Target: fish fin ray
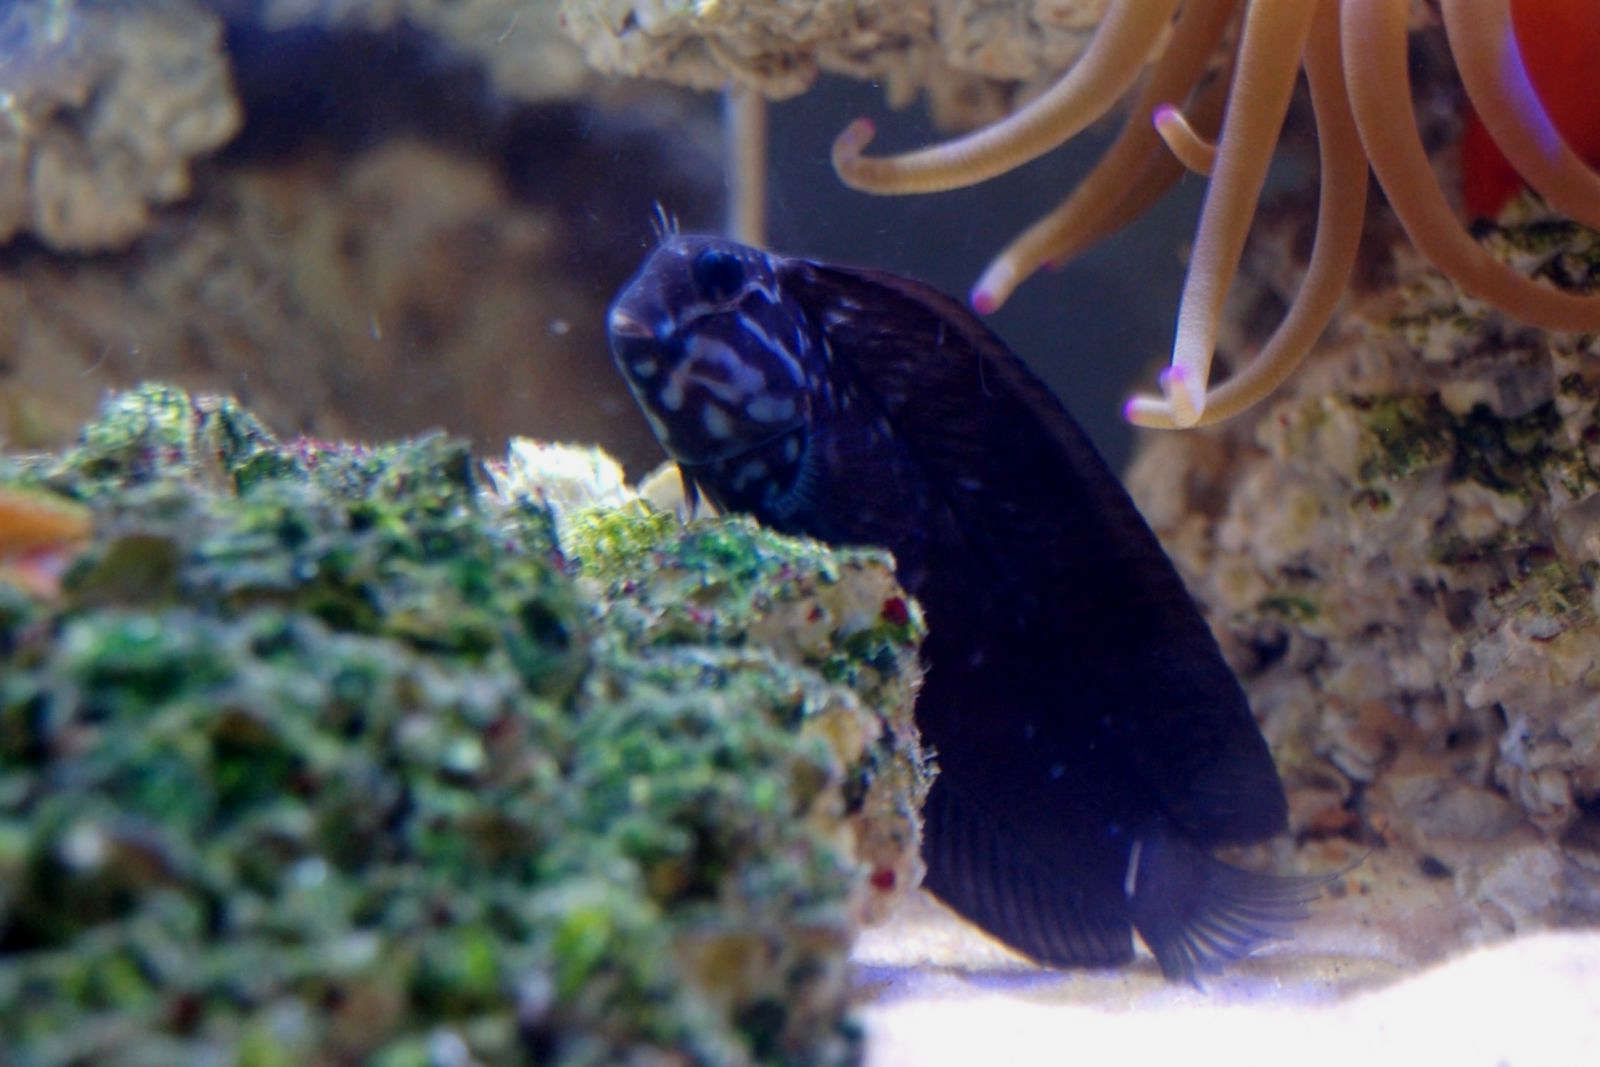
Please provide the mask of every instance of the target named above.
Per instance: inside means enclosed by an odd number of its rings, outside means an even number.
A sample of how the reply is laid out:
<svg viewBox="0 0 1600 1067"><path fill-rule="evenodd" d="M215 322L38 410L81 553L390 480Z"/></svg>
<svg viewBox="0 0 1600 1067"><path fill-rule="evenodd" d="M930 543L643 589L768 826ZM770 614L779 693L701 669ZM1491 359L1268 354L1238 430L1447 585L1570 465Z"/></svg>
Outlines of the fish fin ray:
<svg viewBox="0 0 1600 1067"><path fill-rule="evenodd" d="M1005 944L1040 963L1055 966L1112 966L1132 958L1131 928L1116 885L1085 886L1042 863L1007 838L998 819L971 802L935 785L924 809L926 835L924 853L929 868L924 885L945 904Z"/></svg>
<svg viewBox="0 0 1600 1067"><path fill-rule="evenodd" d="M1169 979L1198 984L1198 977L1250 954L1263 943L1288 937L1294 923L1308 916L1307 904L1318 897L1331 878L1324 876L1282 876L1248 871L1226 864L1203 849L1169 833L1157 833L1143 843L1137 877L1129 902L1132 923Z"/></svg>

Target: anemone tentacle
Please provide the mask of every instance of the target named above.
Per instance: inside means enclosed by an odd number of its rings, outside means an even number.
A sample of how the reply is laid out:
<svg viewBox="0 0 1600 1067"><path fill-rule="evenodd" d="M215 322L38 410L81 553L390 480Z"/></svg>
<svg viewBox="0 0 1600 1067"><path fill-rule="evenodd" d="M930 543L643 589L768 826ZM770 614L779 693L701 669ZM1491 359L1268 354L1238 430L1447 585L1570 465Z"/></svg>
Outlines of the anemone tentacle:
<svg viewBox="0 0 1600 1067"><path fill-rule="evenodd" d="M1178 323L1171 368L1162 380L1175 420L1179 426L1194 426L1204 407L1206 386L1226 295L1236 272L1275 145L1286 114L1315 7L1304 0L1254 0L1247 9L1236 70L1213 169L1178 310Z"/></svg>
<svg viewBox="0 0 1600 1067"><path fill-rule="evenodd" d="M1019 284L1046 264L1067 261L1148 210L1182 176L1183 168L1167 151L1145 117L1158 106L1185 98L1206 70L1207 64L1238 8L1240 0L1188 0L1173 26L1171 43L1154 66L1117 138L1064 202L1017 237L987 267L972 291L971 302L982 314L996 310ZM1231 63L1190 108L1189 121L1206 136L1213 136L1220 124L1232 71Z"/></svg>
<svg viewBox="0 0 1600 1067"><path fill-rule="evenodd" d="M1325 329L1346 290L1357 259L1366 204L1367 168L1349 101L1343 71L1337 0L1320 0L1304 57L1317 128L1321 181L1315 239L1304 279L1283 320L1251 363L1206 396L1205 407L1196 425L1210 424L1231 417L1265 398L1294 372ZM1129 400L1124 416L1137 425L1156 428L1177 428L1171 407L1162 399L1137 395Z"/></svg>
<svg viewBox="0 0 1600 1067"><path fill-rule="evenodd" d="M1600 174L1589 168L1559 133L1530 80L1515 37L1509 0L1442 0L1441 11L1462 84L1479 117L1514 168L1554 208L1592 228L1600 229Z"/></svg>
<svg viewBox="0 0 1600 1067"><path fill-rule="evenodd" d="M868 158L860 155L875 133L869 120L857 120L835 139L832 156L835 169L848 186L874 193L933 192L968 186L1009 171L1056 148L1109 111L1137 79L1153 47L1170 22L1179 0L1113 0L1083 55L1052 88L1005 119L965 137L897 156Z"/></svg>
<svg viewBox="0 0 1600 1067"><path fill-rule="evenodd" d="M1136 424L1172 428L1208 423L1239 413L1268 396L1312 349L1334 313L1353 269L1364 213L1369 162L1403 228L1421 253L1464 291L1538 327L1578 331L1600 331L1600 295L1578 295L1535 281L1494 259L1475 242L1456 217L1430 165L1410 105L1408 20L1414 0L1183 0L1114 0L1089 50L1056 86L1009 118L966 137L898 157L862 157L872 126L862 119L839 135L834 165L848 185L879 193L928 191L972 184L1047 152L1109 108L1114 86L1131 84L1149 55L1157 56L1117 140L1068 199L1010 243L983 271L969 298L979 313L992 312L1041 265L1062 263L1147 210L1188 167L1211 175L1179 309L1172 361L1160 378L1163 397L1134 396L1124 410ZM1224 302L1238 265L1297 72L1306 68L1320 144L1321 180L1316 238L1305 278L1278 329L1249 364L1212 391L1208 380ZM1600 230L1600 177L1561 138L1528 78L1514 34L1509 0L1441 0L1440 8L1463 83L1484 124L1519 172L1556 210ZM1212 53L1240 10L1243 23L1225 75L1203 85Z"/></svg>
<svg viewBox="0 0 1600 1067"><path fill-rule="evenodd" d="M1152 114L1152 124L1167 147L1185 168L1198 175L1209 176L1214 168L1217 146L1214 140L1202 134L1177 107L1169 104L1158 107Z"/></svg>
<svg viewBox="0 0 1600 1067"><path fill-rule="evenodd" d="M1341 22L1352 106L1365 151L1396 215L1416 248L1466 293L1504 309L1525 322L1548 329L1579 331L1600 330L1600 295L1582 296L1552 288L1527 278L1494 259L1467 233L1452 211L1429 162L1411 108L1393 106L1396 92L1409 101L1409 76L1407 67L1406 0L1343 0Z"/></svg>

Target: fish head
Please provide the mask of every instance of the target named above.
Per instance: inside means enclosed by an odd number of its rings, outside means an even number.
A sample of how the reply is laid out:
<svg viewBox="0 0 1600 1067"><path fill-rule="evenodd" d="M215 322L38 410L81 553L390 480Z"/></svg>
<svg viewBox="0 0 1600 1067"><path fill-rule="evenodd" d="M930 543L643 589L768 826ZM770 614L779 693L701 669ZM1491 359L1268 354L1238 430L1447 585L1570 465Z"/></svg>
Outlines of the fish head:
<svg viewBox="0 0 1600 1067"><path fill-rule="evenodd" d="M668 235L619 293L608 312L607 325L612 356L658 438L673 460L692 467L733 459L804 431L811 417L821 369L820 344L802 308L782 290L778 260L758 249L711 236Z"/></svg>

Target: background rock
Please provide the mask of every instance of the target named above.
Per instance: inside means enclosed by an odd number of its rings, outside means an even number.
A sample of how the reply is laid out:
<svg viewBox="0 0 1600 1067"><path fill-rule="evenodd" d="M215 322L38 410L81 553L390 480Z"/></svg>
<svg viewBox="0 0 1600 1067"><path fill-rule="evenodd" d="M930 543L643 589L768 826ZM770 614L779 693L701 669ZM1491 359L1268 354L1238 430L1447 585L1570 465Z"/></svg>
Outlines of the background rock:
<svg viewBox="0 0 1600 1067"><path fill-rule="evenodd" d="M1312 847L1338 837L1411 856L1413 866L1453 882L1464 918L1450 938L1468 942L1599 917L1594 871L1567 840L1588 840L1600 812L1600 544L1589 533L1600 492L1600 341L1522 327L1462 295L1400 245L1388 276L1356 300L1303 370L1258 409L1210 430L1146 436L1129 476L1131 490L1179 563L1248 691L1290 790L1295 833ZM1548 215L1526 198L1482 234L1487 248L1521 269L1579 290L1600 282L1600 236ZM1295 274L1265 270L1253 282L1269 293ZM1250 341L1236 332L1231 353L1249 352Z"/></svg>
<svg viewBox="0 0 1600 1067"><path fill-rule="evenodd" d="M190 162L224 145L239 128L241 117L223 52L221 20L191 0L146 0L135 5L104 0L15 0L0 11L0 241L27 233L59 252L91 252L123 248L148 225L152 208L178 200L191 191Z"/></svg>
<svg viewBox="0 0 1600 1067"><path fill-rule="evenodd" d="M17 23L12 70L33 71L39 100L88 93L78 57L104 38L138 53L107 68L168 79L161 91L190 99L189 61L167 76L174 40L208 58L219 85L212 104L245 123L223 153L207 161L189 198L160 210L108 208L79 188L73 210L118 218L116 254L87 258L15 238L0 256L0 438L15 447L59 445L92 410L102 390L155 378L241 395L280 427L334 437L382 437L440 426L496 451L515 433L603 442L639 471L660 455L604 355L603 308L650 242L655 202L669 202L692 226L712 217L721 179L709 109L669 90L600 90L597 76L579 73L576 50L502 4L511 38L480 32L492 5L222 4L227 26L211 14L184 20L175 0L137 0L127 4L71 6L58 27ZM537 49L522 54L521 77L467 49L466 42L515 49L533 38L566 57L564 66ZM152 127L177 139L150 159L178 158L205 122L173 120ZM88 99L99 110L141 87L124 72ZM99 28L110 11L132 26L158 25L165 37ZM65 130L109 121L56 106ZM106 179L121 196L137 195L139 182ZM610 172L650 177L648 181L594 181ZM152 88L157 117L175 110Z"/></svg>

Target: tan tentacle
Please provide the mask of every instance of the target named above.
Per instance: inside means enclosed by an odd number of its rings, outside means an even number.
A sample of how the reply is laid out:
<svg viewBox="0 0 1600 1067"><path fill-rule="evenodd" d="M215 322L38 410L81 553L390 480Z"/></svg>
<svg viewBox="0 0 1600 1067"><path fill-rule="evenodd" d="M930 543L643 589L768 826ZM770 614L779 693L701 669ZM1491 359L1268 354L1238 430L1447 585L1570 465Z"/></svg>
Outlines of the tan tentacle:
<svg viewBox="0 0 1600 1067"><path fill-rule="evenodd" d="M831 153L835 170L847 185L870 193L895 194L941 191L975 184L1017 167L1057 147L1107 112L1138 78L1151 51L1167 28L1179 0L1113 0L1084 54L1052 88L1005 119L960 138L896 156L867 158L861 154L876 132L870 120L858 119L837 136Z"/></svg>
<svg viewBox="0 0 1600 1067"><path fill-rule="evenodd" d="M1508 0L1443 0L1441 8L1453 57L1466 92L1483 123L1516 171L1556 209L1591 228L1600 229L1600 175L1570 148L1552 122L1528 76L1516 40Z"/></svg>
<svg viewBox="0 0 1600 1067"><path fill-rule="evenodd" d="M1181 110L1171 105L1163 105L1155 109L1152 115L1152 124L1165 145L1185 168L1194 173L1205 176L1210 174L1215 164L1216 146L1214 141L1197 130Z"/></svg>
<svg viewBox="0 0 1600 1067"><path fill-rule="evenodd" d="M1021 282L1047 263L1064 263L1145 212L1181 177L1184 168L1170 155L1147 118L1156 106L1185 98L1204 72L1241 0L1188 0L1177 18L1169 43L1134 102L1118 137L1065 201L1018 236L990 262L973 288L970 302L984 315L997 309ZM1219 127L1229 78L1223 75L1205 89L1190 110L1190 120L1200 131L1212 133Z"/></svg>
<svg viewBox="0 0 1600 1067"><path fill-rule="evenodd" d="M1367 165L1348 98L1342 63L1337 0L1321 0L1305 49L1304 62L1309 82L1319 141L1320 181L1316 235L1305 277L1282 322L1251 363L1206 396L1198 426L1224 420L1262 401L1289 377L1315 345L1333 315L1349 283L1358 254L1366 207ZM1129 421L1145 427L1176 428L1171 407L1163 398L1135 395L1124 410Z"/></svg>
<svg viewBox="0 0 1600 1067"><path fill-rule="evenodd" d="M1172 363L1160 378L1176 425L1192 427L1199 419L1205 403L1205 391L1225 297L1233 280L1288 105L1316 5L1304 0L1251 0L1246 12L1234 81L1222 129L1218 152L1180 302Z"/></svg>
<svg viewBox="0 0 1600 1067"><path fill-rule="evenodd" d="M1581 296L1537 283L1497 261L1473 240L1454 216L1425 153L1410 101L1410 85L1407 67L1407 0L1344 0L1341 21L1346 71L1356 124L1373 169L1397 217L1418 250L1468 294L1492 304L1527 323L1550 329L1585 331L1600 330L1600 296Z"/></svg>

